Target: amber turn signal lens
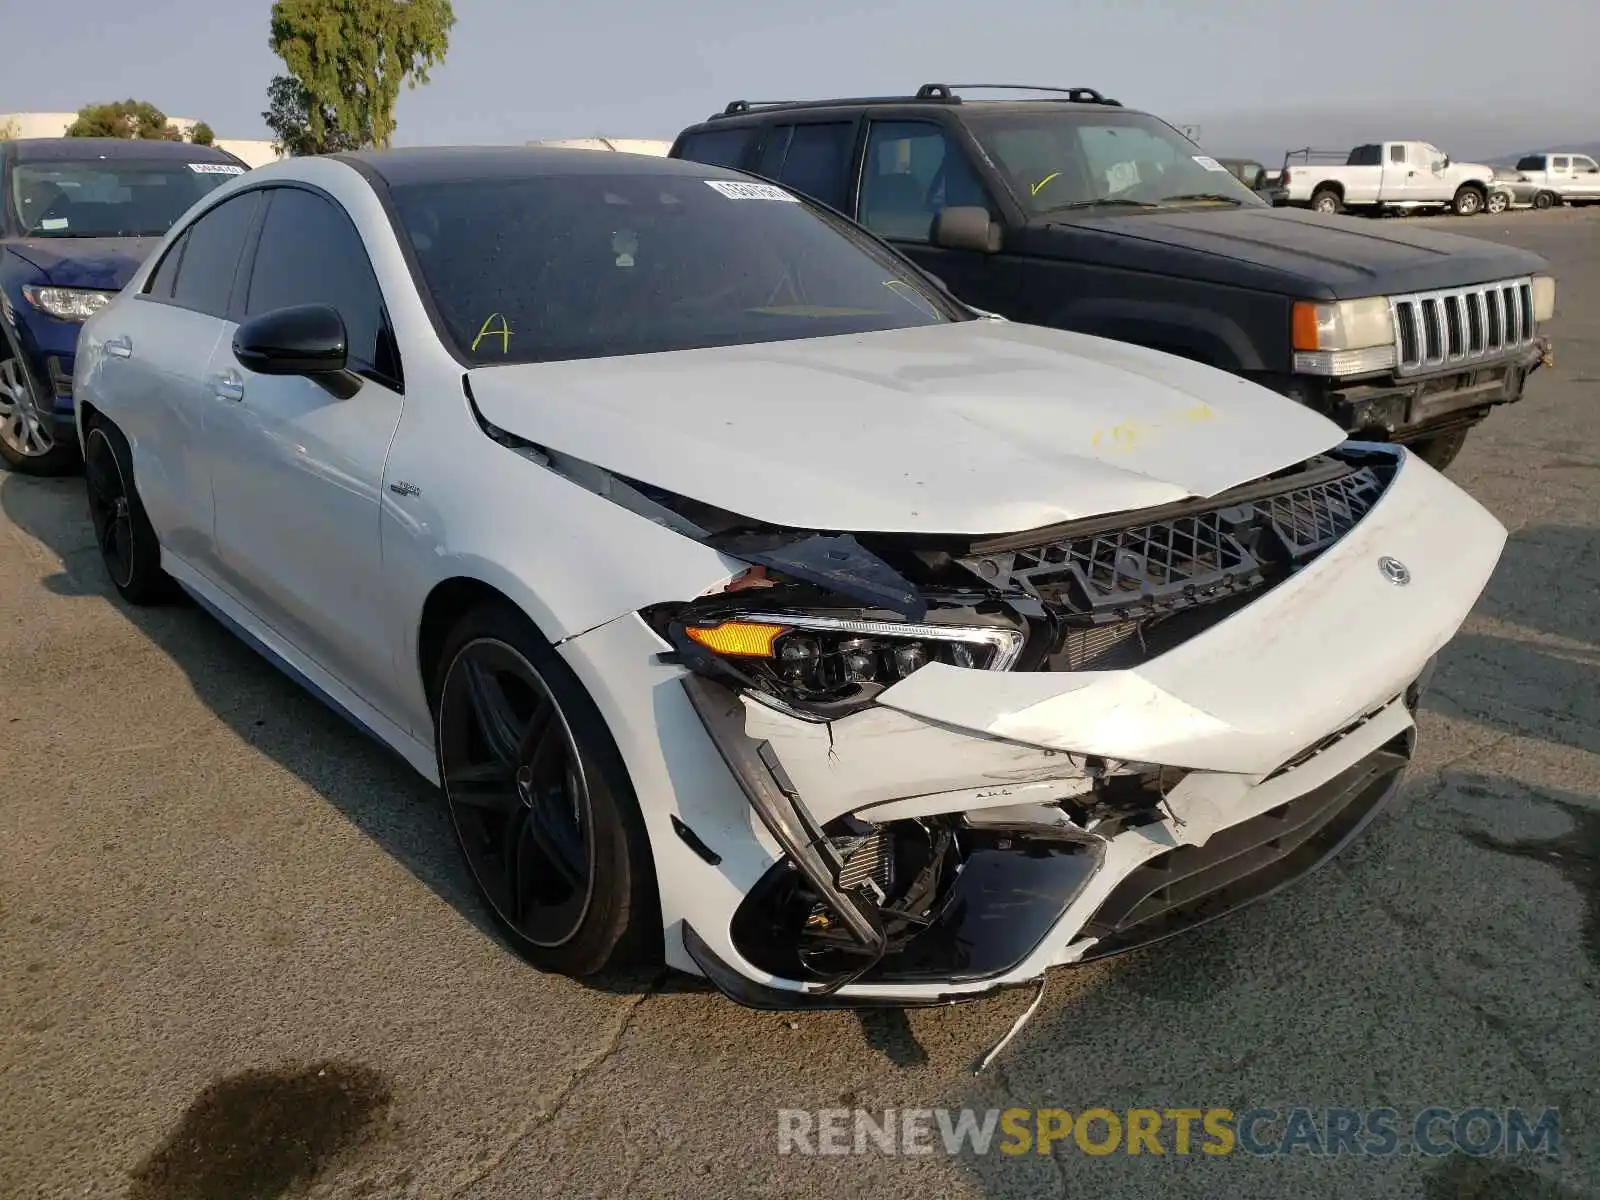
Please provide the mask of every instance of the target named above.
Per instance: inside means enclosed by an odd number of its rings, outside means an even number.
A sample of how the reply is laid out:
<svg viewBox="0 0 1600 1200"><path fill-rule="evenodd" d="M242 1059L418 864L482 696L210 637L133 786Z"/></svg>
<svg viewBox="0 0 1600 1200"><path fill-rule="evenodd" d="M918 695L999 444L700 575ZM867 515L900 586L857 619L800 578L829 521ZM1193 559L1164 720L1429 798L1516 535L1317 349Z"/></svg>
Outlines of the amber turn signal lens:
<svg viewBox="0 0 1600 1200"><path fill-rule="evenodd" d="M1318 305L1300 300L1294 304L1292 311L1292 344L1294 349L1304 351L1321 350Z"/></svg>
<svg viewBox="0 0 1600 1200"><path fill-rule="evenodd" d="M777 638L788 631L787 626L737 621L728 621L713 626L703 627L687 626L684 631L690 639L719 654L734 656L769 658L773 656L773 645Z"/></svg>

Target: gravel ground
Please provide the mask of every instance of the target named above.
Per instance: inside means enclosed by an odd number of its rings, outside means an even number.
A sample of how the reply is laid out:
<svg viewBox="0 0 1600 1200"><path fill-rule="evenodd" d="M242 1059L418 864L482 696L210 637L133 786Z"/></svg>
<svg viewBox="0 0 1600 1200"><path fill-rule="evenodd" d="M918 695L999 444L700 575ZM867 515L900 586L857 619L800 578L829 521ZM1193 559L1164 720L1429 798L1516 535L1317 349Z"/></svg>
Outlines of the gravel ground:
<svg viewBox="0 0 1600 1200"><path fill-rule="evenodd" d="M1561 275L1556 365L1475 433L1452 473L1513 531L1501 569L1444 662L1422 720L1422 753L1399 800L1350 853L1292 890L1169 948L1053 977L1038 1015L991 1072L973 1079L970 1063L1025 1007L1027 995L904 1016L788 1016L745 1011L683 979L627 981L607 991L535 974L494 941L470 898L435 795L192 608L134 613L108 597L85 517L81 482L0 477L0 1197L180 1199L244 1196L489 1197L707 1195L1232 1197L1582 1198L1600 1193L1595 1070L1600 1046L1600 209L1432 222L1544 252ZM1085 1154L1068 1137L1051 1155L779 1156L777 1110L829 1108L1396 1108L1403 1125L1428 1106L1561 1109L1560 1153L1552 1157L1176 1155Z"/></svg>

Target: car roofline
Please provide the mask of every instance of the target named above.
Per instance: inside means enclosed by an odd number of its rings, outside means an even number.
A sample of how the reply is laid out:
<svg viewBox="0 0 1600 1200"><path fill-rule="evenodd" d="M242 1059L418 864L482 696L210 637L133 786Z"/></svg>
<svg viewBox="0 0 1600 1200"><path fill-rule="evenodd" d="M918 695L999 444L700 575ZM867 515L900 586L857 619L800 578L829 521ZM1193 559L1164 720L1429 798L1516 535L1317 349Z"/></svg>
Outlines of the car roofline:
<svg viewBox="0 0 1600 1200"><path fill-rule="evenodd" d="M1045 104L1079 107L1125 107L1119 102L1090 87L1062 87L1003 83L999 84L959 84L929 83L921 86L914 94L802 100L762 101L735 100L728 103L721 112L713 114L701 124L718 123L744 117L794 110L807 111L834 108L850 108L907 105L935 105L939 106ZM970 99L963 95L963 91L1008 91L1038 93L1024 98L1010 98L1002 100Z"/></svg>

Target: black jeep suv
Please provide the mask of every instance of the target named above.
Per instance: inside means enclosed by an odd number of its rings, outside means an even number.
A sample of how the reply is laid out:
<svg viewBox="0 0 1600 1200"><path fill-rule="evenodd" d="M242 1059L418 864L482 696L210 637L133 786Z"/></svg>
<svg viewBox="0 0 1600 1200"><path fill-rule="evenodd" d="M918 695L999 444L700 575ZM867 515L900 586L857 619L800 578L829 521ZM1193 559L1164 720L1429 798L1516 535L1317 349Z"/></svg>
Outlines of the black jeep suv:
<svg viewBox="0 0 1600 1200"><path fill-rule="evenodd" d="M750 171L831 206L894 245L971 306L1015 320L1129 341L1205 362L1250 378L1327 414L1358 437L1406 442L1437 467L1450 463L1471 428L1497 405L1519 400L1526 379L1550 354L1538 325L1554 311L1554 283L1545 260L1527 252L1440 232L1271 207L1171 125L1087 89L1018 88L1044 98L973 100L962 95L996 86L927 84L910 96L774 103L737 102L677 136L671 156Z"/></svg>

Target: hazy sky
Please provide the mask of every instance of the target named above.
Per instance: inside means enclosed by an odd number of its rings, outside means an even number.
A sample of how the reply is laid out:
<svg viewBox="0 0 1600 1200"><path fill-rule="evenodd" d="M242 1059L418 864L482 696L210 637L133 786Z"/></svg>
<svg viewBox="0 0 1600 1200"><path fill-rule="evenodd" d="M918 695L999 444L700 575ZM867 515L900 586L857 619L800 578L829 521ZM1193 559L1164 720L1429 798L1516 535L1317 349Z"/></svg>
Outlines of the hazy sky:
<svg viewBox="0 0 1600 1200"><path fill-rule="evenodd" d="M396 143L511 142L566 136L668 137L734 98L765 99L890 93L932 81L1089 85L1178 124L1199 123L1208 148L1265 155L1309 143L1340 146L1384 136L1427 138L1458 157L1600 138L1600 18L1593 0L1344 0L1336 5L1237 0L822 0L730 3L725 0L574 0L455 0L458 20L447 60L427 87L401 94ZM269 0L74 0L65 6L11 0L5 22L7 65L0 77L0 111L56 111L128 96L150 100L170 114L206 119L222 137L263 137L264 86L280 64L267 47Z"/></svg>

